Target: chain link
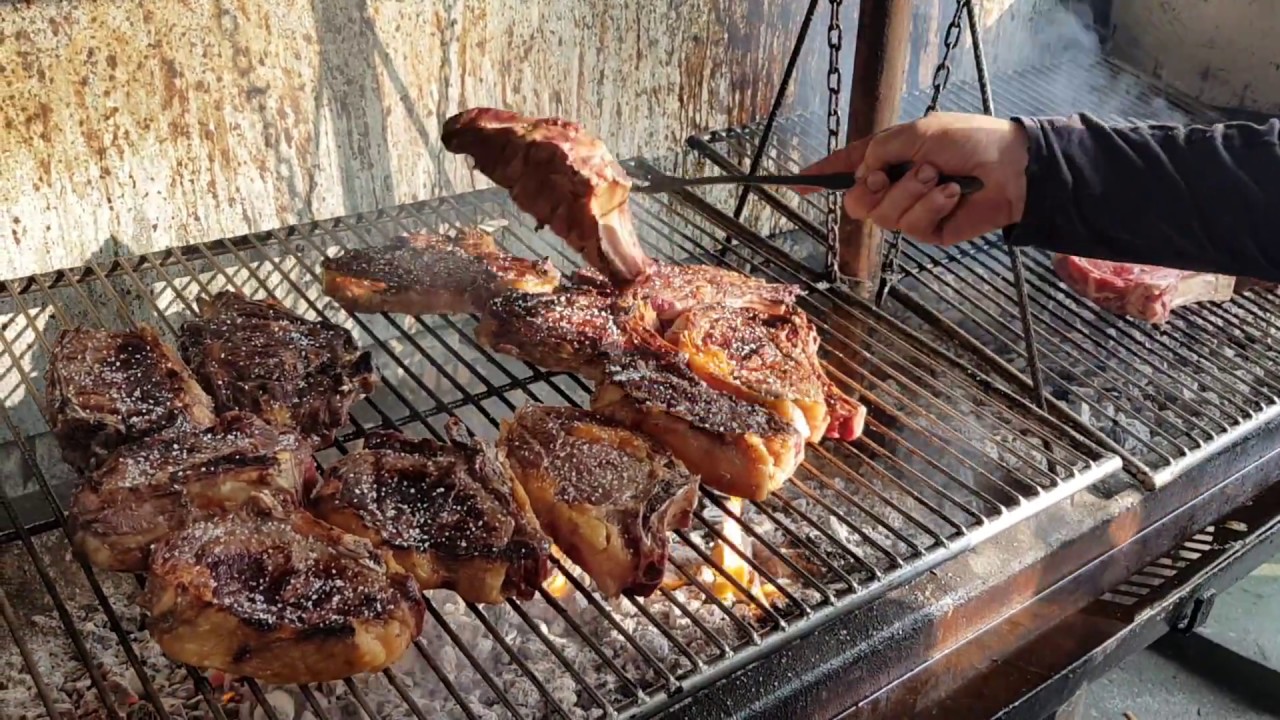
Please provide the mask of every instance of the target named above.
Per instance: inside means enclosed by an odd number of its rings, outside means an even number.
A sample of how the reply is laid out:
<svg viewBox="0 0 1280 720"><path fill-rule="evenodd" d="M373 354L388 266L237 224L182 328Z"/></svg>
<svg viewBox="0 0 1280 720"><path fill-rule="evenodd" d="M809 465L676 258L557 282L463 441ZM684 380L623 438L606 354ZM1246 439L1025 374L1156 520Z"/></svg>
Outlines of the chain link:
<svg viewBox="0 0 1280 720"><path fill-rule="evenodd" d="M843 31L840 20L840 13L843 0L830 0L830 18L827 37L829 50L828 79L828 112L827 116L828 154L833 153L841 147L841 125L840 104L842 85L842 76L840 64L840 57L843 44ZM836 278L841 197L840 193L826 193L826 199L827 269L829 277Z"/></svg>
<svg viewBox="0 0 1280 720"><path fill-rule="evenodd" d="M938 110L940 99L951 78L952 68L950 64L951 55L956 50L963 35L963 25L966 9L972 0L957 0L954 14L945 32L941 58L932 75L930 101L924 113L926 116ZM876 299L877 305L882 304L889 291L900 277L899 257L901 249L902 233L896 230L890 234L881 270L881 276Z"/></svg>

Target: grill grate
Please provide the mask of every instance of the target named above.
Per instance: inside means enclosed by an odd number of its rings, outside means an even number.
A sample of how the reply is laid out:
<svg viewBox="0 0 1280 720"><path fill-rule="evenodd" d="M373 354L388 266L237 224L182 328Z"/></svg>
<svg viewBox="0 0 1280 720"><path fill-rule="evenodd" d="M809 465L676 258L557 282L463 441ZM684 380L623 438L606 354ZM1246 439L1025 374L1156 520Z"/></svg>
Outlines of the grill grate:
<svg viewBox="0 0 1280 720"><path fill-rule="evenodd" d="M1025 251L1030 299L1047 390L1057 411L1074 418L1092 439L1123 458L1127 469L1151 488L1158 487L1280 413L1280 339L1274 319L1280 296L1251 289L1227 305L1199 305L1180 309L1163 329L1105 313L1059 284L1045 252ZM946 329L972 351L1020 376L1019 384L1030 389L1010 257L992 236L946 250L904 242L901 258L902 279L891 296L929 323ZM1217 114L1190 101L1161 96L1123 68L1106 61L1087 63L1064 62L1000 76L993 83L998 105L1010 114L1051 115L1087 110L1116 123L1145 117L1155 121L1214 120ZM791 172L825 153L820 118L797 117L778 122L766 153L764 172ZM767 206L782 228L815 238L822 237L822 207L812 200L753 188L757 204ZM740 172L755 149L759 131L750 127L690 139L693 146L727 172ZM950 95L958 111L981 112L980 99L972 85ZM917 116L927 98L915 94L904 102L903 117Z"/></svg>
<svg viewBox="0 0 1280 720"><path fill-rule="evenodd" d="M832 379L870 404L868 435L856 443L815 446L793 482L766 502L736 506L707 491L691 531L676 533L672 584L646 600L600 598L563 563L556 563L573 592L562 596L544 588L535 601L480 608L443 591L428 592L428 626L405 658L383 674L300 688L214 683L197 669L173 667L150 641L130 600L142 579L99 573L69 556L62 508L73 479L57 457L39 402L50 344L59 328L78 323L123 329L144 321L169 337L195 310L195 298L229 287L276 300L304 315L343 322L374 355L384 377L375 394L357 405L336 446L317 455L322 467L355 448L369 430L386 425L437 438L449 416L458 416L478 435L493 440L501 420L524 403L582 404L590 388L575 376L548 373L482 350L471 339L474 317L349 316L320 292L319 261L345 247L382 244L399 232L504 220L496 235L509 250L527 256L552 255L563 271L573 264L556 243L532 228L499 191L480 192L5 282L0 300L0 350L5 358L3 432L18 478L29 478L30 488L0 483L0 522L10 527L0 552L0 608L14 645L0 649L0 671L18 677L13 699L0 694L0 707L42 702L51 713L82 702L110 718L125 715L120 694L137 696L164 717L291 717L295 710L313 717L650 717L688 693L771 651L799 630L853 609L983 539L1119 469L1121 460L1098 449L927 337L865 305L852 305L813 281L817 274L750 240L725 246L718 226L686 204L645 198L634 209L640 233L656 256L673 261L727 263L769 278L808 284L804 307L821 329ZM773 597L731 579L738 599L717 595L717 541L744 558ZM725 517L740 521L742 536L725 531Z"/></svg>

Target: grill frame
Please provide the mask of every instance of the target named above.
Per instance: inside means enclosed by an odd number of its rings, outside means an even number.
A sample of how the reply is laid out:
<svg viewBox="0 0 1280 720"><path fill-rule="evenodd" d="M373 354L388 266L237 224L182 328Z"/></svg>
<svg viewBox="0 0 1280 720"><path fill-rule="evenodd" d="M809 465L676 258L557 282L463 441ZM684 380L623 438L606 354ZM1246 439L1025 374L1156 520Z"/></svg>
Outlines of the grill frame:
<svg viewBox="0 0 1280 720"><path fill-rule="evenodd" d="M826 560L836 579L849 585L843 595L826 584L819 588L819 600L797 602L801 609L786 615L756 601L757 610L771 622L763 631L738 618L735 627L744 631L746 642L731 646L721 638L716 649L720 656L708 660L698 655L653 617L643 604L632 603L660 633L664 633L690 664L689 672L676 673L647 653L613 613L578 581L571 579L576 589L607 622L626 636L629 642L661 676L660 685L646 687L615 666L610 668L634 699L621 706L601 696L555 648L524 609L514 602L507 603L518 618L517 625L535 634L586 694L599 703L606 717L651 717L703 688L807 634L909 582L975 544L1089 486L1118 469L1120 460L1103 452L1060 423L1040 413L997 380L985 376L980 369L872 307L816 282L818 275L795 262L781 263L778 250L740 227L734 246L724 246L716 234L720 220L715 214L705 215L697 206L655 199L649 204L641 203L636 212L642 236L657 234L664 227L659 218L677 218L700 231L706 244L692 243L707 261L713 261L722 249L726 257L753 264L804 282L811 292L831 303L832 315L816 321L821 327L837 321L833 318L851 317L888 332L883 338L864 334L863 340L908 349L919 361L946 370L946 377L961 385L982 383L983 389L992 392L988 413L1005 412L1038 431L1040 439L1062 444L1057 450L1075 452L1077 459L1095 459L1081 473L1042 487L1028 481L1019 490L1007 485L1013 480L996 480L983 490L990 494L997 487L1015 501L1009 508L990 496L985 498L996 511L971 511L973 526L954 524L959 534L952 536L930 527L928 519L914 521L935 543L923 546L907 527L894 527L893 520L885 524L893 538L918 552L918 556L899 558L898 567L882 569L848 549L849 559L862 562L871 579L863 582L845 565ZM322 237L336 245L344 232L363 242L390 239L386 230L409 231L465 216L470 223L504 215L514 229L501 231L500 240L510 233L521 233L516 252L537 249L537 236L499 191L481 191L464 196L438 199L365 215L320 222L258 234L113 260L107 267L92 263L81 268L0 283L8 299L24 308L19 314L37 334L31 303L36 299L46 299L63 326L72 322L74 313L58 304L55 297L59 292L73 294L100 325L122 328L138 316L126 298L133 294L160 319L156 328L171 339L177 324L144 279L149 273L164 278L162 286L181 307L181 316L189 316L195 312L191 283L197 293L207 295L211 288L201 277L200 265L207 264L231 286L250 285L249 294L258 298L271 284L261 268L271 266L293 293L306 298L304 316L329 316L321 310L325 303L314 274L308 280L296 280L287 270L287 260L304 252L316 259L333 248L319 243ZM449 318L425 321L379 316L376 322L393 328L459 395L451 399L417 379L415 383L435 404L430 410L415 406L398 384L384 383L408 410L407 414L390 413L373 401L362 402L360 407L371 406L375 422L399 426L412 423L429 429L452 413L471 409L481 417L480 422L495 426L498 418L485 406L492 401L514 407L506 395L524 395L536 402L539 390L558 396L561 401L574 401L573 387L585 393L586 385L569 375L547 373L528 367L524 376L504 369L507 381L492 382L463 354L446 340L442 327L462 338L470 337L464 330L465 319ZM53 518L28 518L18 515L7 492L0 493L0 520L7 519L12 527L4 537L19 542L41 576L45 590L54 603L66 634L75 641L80 634L33 539L35 532L58 527L65 531L65 519L56 490L21 424L5 408L0 416L37 481L39 493ZM432 603L428 612L482 682L491 688L500 706L515 716L520 712L457 635L442 610ZM751 504L758 520L762 515L779 526L791 529L787 536L797 538L796 525L805 521L816 524L806 513L813 511L796 506L798 499L783 494L769 504ZM502 651L554 711L568 712L508 643L494 630L486 612L472 605L465 609L488 629L501 646ZM147 678L124 628L92 569L80 565L117 639L125 647L130 666L140 677ZM468 718L479 716L442 668L441 660L419 638L413 650L428 665ZM854 500L851 509L885 496L875 485L843 464L850 481L843 495ZM788 567L787 571L818 588L818 583L795 562L786 562L786 555L752 525L758 521L745 520L741 523L754 544L763 544ZM710 536L725 540L708 509L729 515L725 502L706 492L698 520ZM188 668L188 674L214 717L222 717L212 687L200 672ZM415 717L426 716L400 678L389 669L384 676ZM485 388L474 394L439 358L451 358L475 376ZM354 323L362 344L370 348L368 338L379 336L370 319L343 315L340 319L349 327ZM23 355L7 329L0 337L0 354L20 366ZM918 494L943 482L938 478L929 479L915 471L903 489ZM417 372L386 344L380 342L380 365L386 370L386 358L393 358L408 378ZM749 554L747 558L762 579L783 589L784 594L801 592L781 582ZM349 678L343 685L366 715L374 718L368 699ZM352 443L369 430L368 420L356 419L352 429L341 434L340 443ZM414 321L438 346L435 356L431 354L405 325ZM312 688L299 690L310 710L319 717L328 716ZM581 630L574 631L604 664L610 664L607 651ZM816 454L839 467L848 460L825 449ZM673 591L663 590L664 598L697 623L696 616L673 599ZM259 703L265 705L265 691L253 682L246 687ZM21 380L30 396L38 395L35 378L25 374ZM885 544L866 528L858 530L870 547ZM143 695L154 702L158 697L149 680L143 683ZM884 455L891 467L910 468L890 452ZM52 338L41 335L32 341L46 353ZM693 572L681 570L694 586L707 591ZM91 650L76 648L83 664L90 666ZM810 479L807 475L803 481L838 486L833 478ZM849 333L867 325L838 320ZM678 236L682 230L672 221L666 223L666 231ZM853 348L850 338L828 338L828 348L833 340ZM106 697L105 681L94 678L99 694ZM499 369L511 366L488 356L488 363ZM22 636L22 629L6 621L15 638ZM699 631L715 640L715 632L700 624ZM101 293L105 305L96 305L93 290ZM946 396L947 389L935 383L936 395ZM691 544L688 533L676 533L685 544ZM849 378L842 375L832 378L847 386ZM803 496L823 497L810 487ZM476 419L463 417L470 427L476 429ZM875 459L864 451L860 451L873 467ZM272 256L272 250L287 250L283 256ZM185 290L178 285L185 277L189 287ZM704 551L698 553L703 561L711 560ZM846 517L844 521L853 529L857 524ZM733 613L721 604L719 609L733 617ZM952 471L933 462L944 474ZM956 415L956 422L974 422ZM269 707L265 707L268 717L275 717ZM558 614L569 617L561 605ZM945 511L938 513L944 520L949 517ZM785 524L778 519L785 515L789 520ZM911 382L911 374L899 375ZM903 486L902 478L891 481ZM545 591L541 601L548 602ZM893 427L881 426L892 433Z"/></svg>
<svg viewBox="0 0 1280 720"><path fill-rule="evenodd" d="M1163 486L1201 462L1280 417L1280 385L1266 373L1280 367L1280 346L1271 339L1275 324L1267 312L1280 308L1276 294L1250 289L1226 305L1202 304L1179 309L1162 334L1136 321L1116 318L1060 286L1043 251L1025 251L1032 313L1045 381L1058 396L1047 397L1049 409L1095 442L1124 459L1126 469L1149 490ZM995 235L944 250L904 241L900 263L903 279L890 290L890 297L985 361L1030 397L1036 397L1023 346L1024 335L1016 311L1019 300L1010 256ZM1142 85L1139 76L1112 60L1087 63L1060 62L1001 75L993 88L1000 106L1015 115L1041 116L1096 109L1105 121L1134 123L1140 114L1168 120L1176 112L1206 123L1222 119L1217 111L1177 94L1161 95ZM824 154L821 118L802 116L780 119L771 127L761 172L790 173ZM692 136L687 144L723 172L740 173L759 152L760 125ZM1135 419L1139 431L1115 421L1107 434L1088 422L1087 414L1130 413L1138 405L1163 419L1167 410L1142 393L1154 387L1163 397L1189 402L1178 382L1195 387L1196 398L1234 415L1226 418L1173 406L1184 423L1171 432L1148 418ZM748 189L757 202L789 227L814 239L823 238L822 208L809 197L794 202L789 195L754 186ZM1109 337L1123 333L1121 371L1088 377L1077 368L1108 361L1104 338L1068 334L1063 328L1082 323ZM1236 333L1214 333L1222 322L1250 332L1250 345L1270 345L1271 360L1249 366L1256 346L1225 353L1221 348L1237 342ZM1144 350L1160 357L1164 371L1186 361L1204 372L1183 374L1170 381L1156 372L1142 370ZM982 112L977 86L961 82L949 96L957 111ZM915 93L904 99L902 117L916 117L928 101L924 93ZM1255 382L1271 388L1265 395L1251 397L1234 384ZM1108 84L1142 90L1132 97L1107 90ZM1076 92L1050 93L1042 88L1051 83ZM1004 300L995 310L982 296L992 294ZM1231 372L1248 372L1247 380L1226 381ZM1082 382L1092 385L1085 394L1076 387ZM1207 423L1220 426L1206 432Z"/></svg>

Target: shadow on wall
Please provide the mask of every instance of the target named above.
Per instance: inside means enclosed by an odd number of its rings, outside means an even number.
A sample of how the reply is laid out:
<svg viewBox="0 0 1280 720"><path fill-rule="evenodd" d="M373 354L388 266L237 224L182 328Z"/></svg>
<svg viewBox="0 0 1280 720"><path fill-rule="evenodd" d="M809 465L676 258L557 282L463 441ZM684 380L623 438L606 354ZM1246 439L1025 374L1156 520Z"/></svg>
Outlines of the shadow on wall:
<svg viewBox="0 0 1280 720"><path fill-rule="evenodd" d="M373 194L379 206L392 203L395 193L388 140L388 131L377 74L380 49L383 61L387 59L369 13L368 0L312 0L318 53L319 75L315 90L313 140L318 143L327 124L343 165L339 168L345 212L361 207L362 187ZM367 167L367 172L357 173L356 167ZM310 206L311 197L309 191L305 203Z"/></svg>
<svg viewBox="0 0 1280 720"><path fill-rule="evenodd" d="M435 181L444 194L459 192L445 171L444 152L438 141L438 130L428 125L414 96L377 30L367 0L312 0L312 12L316 25L319 68L319 79L315 91L312 138L319 143L326 123L340 152L344 211L353 212L362 208L362 188L374 194L378 208L397 204L386 113L378 72L384 73L415 132L435 159L429 163L437 169ZM439 117L431 119L437 127L456 109L441 106ZM449 63L442 63L440 87L449 86ZM310 207L312 186L308 186L306 206ZM355 168L362 166L370 169L356 173Z"/></svg>

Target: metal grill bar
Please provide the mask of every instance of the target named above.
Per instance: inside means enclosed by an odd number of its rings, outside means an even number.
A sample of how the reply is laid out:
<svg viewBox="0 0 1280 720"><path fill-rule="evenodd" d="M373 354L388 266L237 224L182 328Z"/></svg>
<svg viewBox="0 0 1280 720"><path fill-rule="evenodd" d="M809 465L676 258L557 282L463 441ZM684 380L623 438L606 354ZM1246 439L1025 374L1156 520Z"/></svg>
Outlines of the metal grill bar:
<svg viewBox="0 0 1280 720"><path fill-rule="evenodd" d="M559 598L543 588L534 602L478 608L442 591L428 593L429 627L404 659L380 675L293 689L245 685L241 698L274 717L269 695L286 691L313 717L604 717L646 717L788 641L788 631L817 624L858 607L988 536L1113 472L1120 462L1042 414L1002 385L899 322L817 283L817 274L742 228L681 201L645 200L635 210L640 232L656 256L672 261L725 262L774 280L803 283L811 291L803 303L824 336L828 373L846 391L858 394L873 410L866 439L813 447L794 481L766 502L745 504L740 512L709 491L691 529L676 533L672 583L650 599L607 602L562 562L554 562L574 592ZM472 338L476 317L348 316L319 291L318 264L343 248L382 244L399 232L506 220L497 237L508 249L523 255L552 255L563 271L575 264L557 242L534 230L500 193L486 191L407 206L8 282L0 299L0 345L17 373L0 386L22 397L0 413L22 461L39 483L38 496L65 531L58 463L35 450L50 443L40 406L43 367L56 329L82 323L122 329L145 321L171 337L196 310L195 298L232 286L257 297L273 297L295 311L344 323L373 351L384 376L376 393L353 408L352 421L335 447L317 454L322 467L354 449L370 429L381 426L440 437L444 419L457 416L481 437L494 438L502 420L524 402L585 404L591 388L573 375L551 374L485 351ZM42 546L10 502L11 489L0 485L0 505L59 613L60 640L77 645L75 659L98 684L99 703L111 704L107 678L95 676L103 651L87 645L77 626L104 612L128 666L145 685L144 699L162 708L176 686L145 632L128 633L116 616L127 600L112 577L104 584L81 563L98 607L88 609L63 603L60 577L43 559L60 550ZM772 596L731 575L737 598L721 597L713 586L726 574L711 554L717 542L737 553ZM212 717L226 716L219 692L195 669L185 669ZM57 696L57 684L23 659L33 682ZM742 527L741 540L725 531L726 518ZM52 640L22 632L26 647ZM10 630L25 629L20 607Z"/></svg>
<svg viewBox="0 0 1280 720"><path fill-rule="evenodd" d="M1036 325L1050 407L1056 416L1067 417L1096 441L1124 459L1126 468L1148 487L1157 487L1280 414L1280 350L1273 313L1280 305L1275 294L1251 289L1226 305L1201 305L1180 309L1165 328L1154 328L1104 312L1060 285L1046 253L1025 252L1031 317ZM993 237L942 250L906 242L901 263L904 280L891 296L899 303L895 315L912 314L945 332L963 347L1030 387L1018 307L1015 270ZM1057 63L998 76L992 84L1001 106L1013 114L1049 115L1088 111L1115 122L1217 119L1216 113L1187 99L1160 94L1129 72L1109 61L1077 62L1070 58ZM824 153L821 118L803 116L779 120L763 153L755 127L721 131L690 139L690 146L727 172L741 172L748 158L763 156L763 172L792 172ZM754 208L783 231L788 242L805 244L822 237L823 206L815 200L753 187ZM959 87L949 97L959 111L981 112L980 96L972 87ZM927 99L922 93L905 99L903 115L917 115Z"/></svg>

